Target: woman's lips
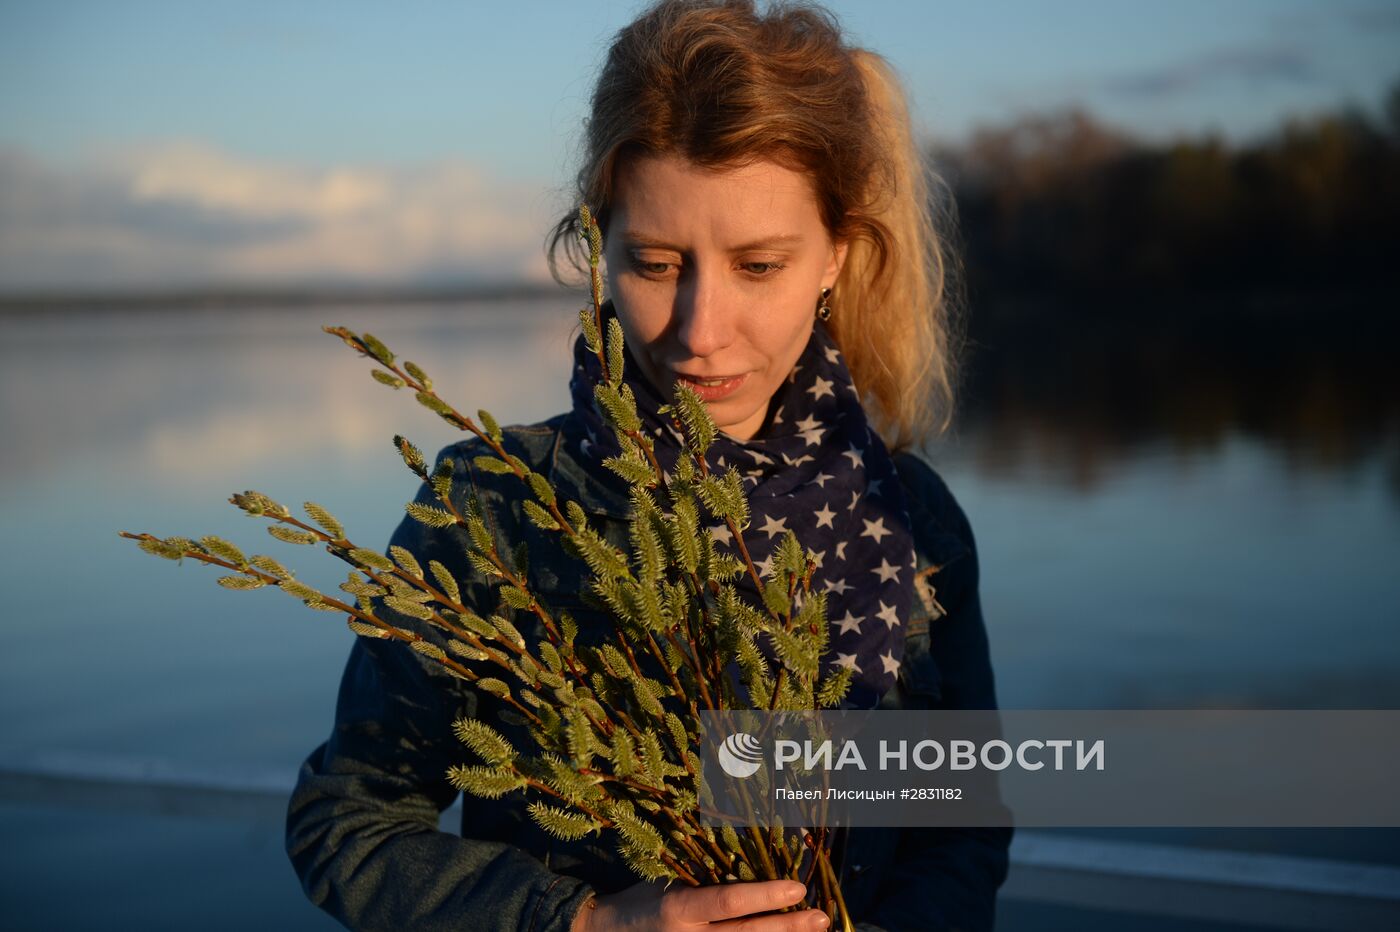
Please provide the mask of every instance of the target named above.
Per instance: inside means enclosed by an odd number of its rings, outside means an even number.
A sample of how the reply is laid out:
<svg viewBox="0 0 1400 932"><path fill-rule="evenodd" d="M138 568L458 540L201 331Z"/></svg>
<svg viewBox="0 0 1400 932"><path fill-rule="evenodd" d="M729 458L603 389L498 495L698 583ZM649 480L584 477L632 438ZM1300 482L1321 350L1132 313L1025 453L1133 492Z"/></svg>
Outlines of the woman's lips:
<svg viewBox="0 0 1400 932"><path fill-rule="evenodd" d="M698 381L693 377L676 373L676 380L690 387L703 401L710 402L716 401L726 397L738 389L746 381L748 373L735 376L725 377L719 380L709 379Z"/></svg>

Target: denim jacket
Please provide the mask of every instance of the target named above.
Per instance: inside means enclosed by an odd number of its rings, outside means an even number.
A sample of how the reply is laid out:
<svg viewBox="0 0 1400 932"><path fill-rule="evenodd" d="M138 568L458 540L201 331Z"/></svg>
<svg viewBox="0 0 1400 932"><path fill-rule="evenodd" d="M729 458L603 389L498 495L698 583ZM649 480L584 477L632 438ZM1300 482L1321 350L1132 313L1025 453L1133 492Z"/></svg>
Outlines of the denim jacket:
<svg viewBox="0 0 1400 932"><path fill-rule="evenodd" d="M590 893L612 893L637 882L613 848L596 837L565 843L546 834L529 819L521 793L492 801L463 794L461 837L438 831L438 816L461 795L444 776L451 765L476 761L451 730L453 720L470 715L495 723L495 699L446 674L435 662L394 642L357 637L344 670L331 736L304 761L287 812L286 848L307 897L350 929L566 931ZM904 452L894 457L912 517L917 569L937 590L936 602L917 591L897 684L881 702L881 708L994 709L997 703L978 591L978 565L969 523L941 479L921 459ZM862 930L992 929L996 890L1007 875L1010 828L854 828L839 847L838 862L846 904ZM580 600L587 569L523 517L519 480L473 469L472 458L488 450L474 437L441 451L455 462L454 498L476 494L501 544L524 540L529 544L531 586L551 610L569 609L586 630L591 611ZM627 490L611 473L588 469L578 458L580 423L567 412L538 425L506 428L505 447L553 483L562 500L575 499L607 538L626 550ZM464 600L489 608L496 604L485 582L466 560L467 536L458 526L436 531L406 516L391 540L426 561L438 559L461 581ZM398 614L392 620L442 642L441 634L419 622ZM425 483L416 500L436 501Z"/></svg>

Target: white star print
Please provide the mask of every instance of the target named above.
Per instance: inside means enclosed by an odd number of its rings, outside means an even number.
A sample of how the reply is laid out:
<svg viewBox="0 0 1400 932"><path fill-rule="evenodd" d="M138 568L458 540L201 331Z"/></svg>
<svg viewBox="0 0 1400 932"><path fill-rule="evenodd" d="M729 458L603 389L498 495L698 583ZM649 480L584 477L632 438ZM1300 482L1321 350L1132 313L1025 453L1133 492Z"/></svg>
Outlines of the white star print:
<svg viewBox="0 0 1400 932"><path fill-rule="evenodd" d="M788 377L788 381L791 383L795 383L796 379L796 375L798 371L802 368L800 364L796 364L793 368Z"/></svg>
<svg viewBox="0 0 1400 932"><path fill-rule="evenodd" d="M813 394L814 400L820 400L824 395L827 396L835 397L831 389L834 383L832 381L823 379L819 376L815 378L813 386L807 390L809 394Z"/></svg>
<svg viewBox="0 0 1400 932"><path fill-rule="evenodd" d="M847 668L858 674L862 672L861 668L856 664L856 654L847 654L837 652L836 664Z"/></svg>
<svg viewBox="0 0 1400 932"><path fill-rule="evenodd" d="M867 494L873 496L879 493L883 480L877 480L873 480L868 483Z"/></svg>
<svg viewBox="0 0 1400 932"><path fill-rule="evenodd" d="M889 674L897 674L900 666L900 662L892 657L892 652L888 651L880 656L879 658L884 667L884 673Z"/></svg>
<svg viewBox="0 0 1400 932"><path fill-rule="evenodd" d="M770 540L776 535L787 531L786 518L782 518L776 519L771 516L766 516L764 526L758 530L768 533Z"/></svg>
<svg viewBox="0 0 1400 932"><path fill-rule="evenodd" d="M863 467L863 450L859 449L852 445L848 450L843 452L841 455L851 458L853 468L858 468Z"/></svg>
<svg viewBox="0 0 1400 932"><path fill-rule="evenodd" d="M775 462L769 457L758 451L750 451L751 455L756 463L771 464Z"/></svg>
<svg viewBox="0 0 1400 932"><path fill-rule="evenodd" d="M888 560L882 558L882 562L881 566L872 570L872 572L880 576L882 582L897 581L899 574L899 568L889 564Z"/></svg>
<svg viewBox="0 0 1400 932"><path fill-rule="evenodd" d="M858 492L853 491L851 503L848 506L848 510L853 512L860 499L860 496Z"/></svg>
<svg viewBox="0 0 1400 932"><path fill-rule="evenodd" d="M782 415L784 407L780 405L774 415L773 421L774 425L782 422Z"/></svg>
<svg viewBox="0 0 1400 932"><path fill-rule="evenodd" d="M726 544L731 544L733 536L727 526L720 525L709 528L710 535L714 541Z"/></svg>
<svg viewBox="0 0 1400 932"><path fill-rule="evenodd" d="M809 445L818 445L825 431L821 429L816 417L809 416L796 423L798 434Z"/></svg>
<svg viewBox="0 0 1400 932"><path fill-rule="evenodd" d="M893 533L884 527L883 516L875 521L871 521L862 519L865 527L860 536L865 537L873 537L876 543L879 544L883 536L889 536Z"/></svg>
<svg viewBox="0 0 1400 932"><path fill-rule="evenodd" d="M826 551L808 551L816 568L822 568Z"/></svg>
<svg viewBox="0 0 1400 932"><path fill-rule="evenodd" d="M843 560L846 558L844 552L847 542L843 540L838 542L836 546L836 554L837 558Z"/></svg>
<svg viewBox="0 0 1400 932"><path fill-rule="evenodd" d="M766 579L772 574L770 572L773 559L772 555L764 560L754 561L754 565L760 576Z"/></svg>
<svg viewBox="0 0 1400 932"><path fill-rule="evenodd" d="M860 625L864 622L864 617L858 617L848 610L844 618L836 622L839 626L838 635L850 632L860 633Z"/></svg>
<svg viewBox="0 0 1400 932"><path fill-rule="evenodd" d="M823 473L818 474L813 481L824 489L825 481L835 478L834 476Z"/></svg>
<svg viewBox="0 0 1400 932"><path fill-rule="evenodd" d="M825 581L826 592L835 592L839 595L850 589L855 588L845 583L844 578L834 580L829 580Z"/></svg>
<svg viewBox="0 0 1400 932"><path fill-rule="evenodd" d="M814 514L817 520L816 528L827 527L834 528L832 521L836 514L835 512L829 509L829 503L824 503L823 508Z"/></svg>
<svg viewBox="0 0 1400 932"><path fill-rule="evenodd" d="M838 362L839 358L839 350L834 347L828 347L825 351L826 358L829 362L834 363Z"/></svg>
<svg viewBox="0 0 1400 932"><path fill-rule="evenodd" d="M893 629L898 626L900 622L894 606L887 606L882 599L879 603L880 609L876 616L885 621L889 629Z"/></svg>
<svg viewBox="0 0 1400 932"><path fill-rule="evenodd" d="M795 459L790 458L785 453L780 455L782 455L785 462L788 466L796 467L801 465L805 462L813 460L811 456L807 454L804 454Z"/></svg>

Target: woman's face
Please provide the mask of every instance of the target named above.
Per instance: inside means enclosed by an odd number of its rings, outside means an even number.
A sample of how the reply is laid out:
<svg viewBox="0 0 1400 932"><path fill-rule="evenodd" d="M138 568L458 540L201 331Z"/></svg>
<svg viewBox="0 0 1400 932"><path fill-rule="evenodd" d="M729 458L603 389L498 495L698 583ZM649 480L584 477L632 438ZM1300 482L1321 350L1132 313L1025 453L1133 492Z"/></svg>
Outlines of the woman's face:
<svg viewBox="0 0 1400 932"><path fill-rule="evenodd" d="M821 288L834 286L846 248L833 242L821 219L809 177L765 160L725 170L704 169L676 156L645 156L624 160L617 170L614 201L604 253L610 291L629 348L649 382L668 400L677 381L684 381L704 399L717 426L734 439L751 439L765 421L769 401L792 369L810 337Z"/></svg>

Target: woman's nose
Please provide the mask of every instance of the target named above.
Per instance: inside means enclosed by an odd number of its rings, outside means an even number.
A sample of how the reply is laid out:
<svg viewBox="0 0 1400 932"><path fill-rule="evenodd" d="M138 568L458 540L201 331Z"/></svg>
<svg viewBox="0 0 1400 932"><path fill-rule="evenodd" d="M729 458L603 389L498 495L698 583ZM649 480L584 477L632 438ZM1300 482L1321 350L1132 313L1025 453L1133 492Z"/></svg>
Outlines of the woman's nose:
<svg viewBox="0 0 1400 932"><path fill-rule="evenodd" d="M677 342L692 356L698 358L709 357L728 346L733 341L734 323L730 316L722 282L717 277L697 270L677 293L675 313Z"/></svg>

